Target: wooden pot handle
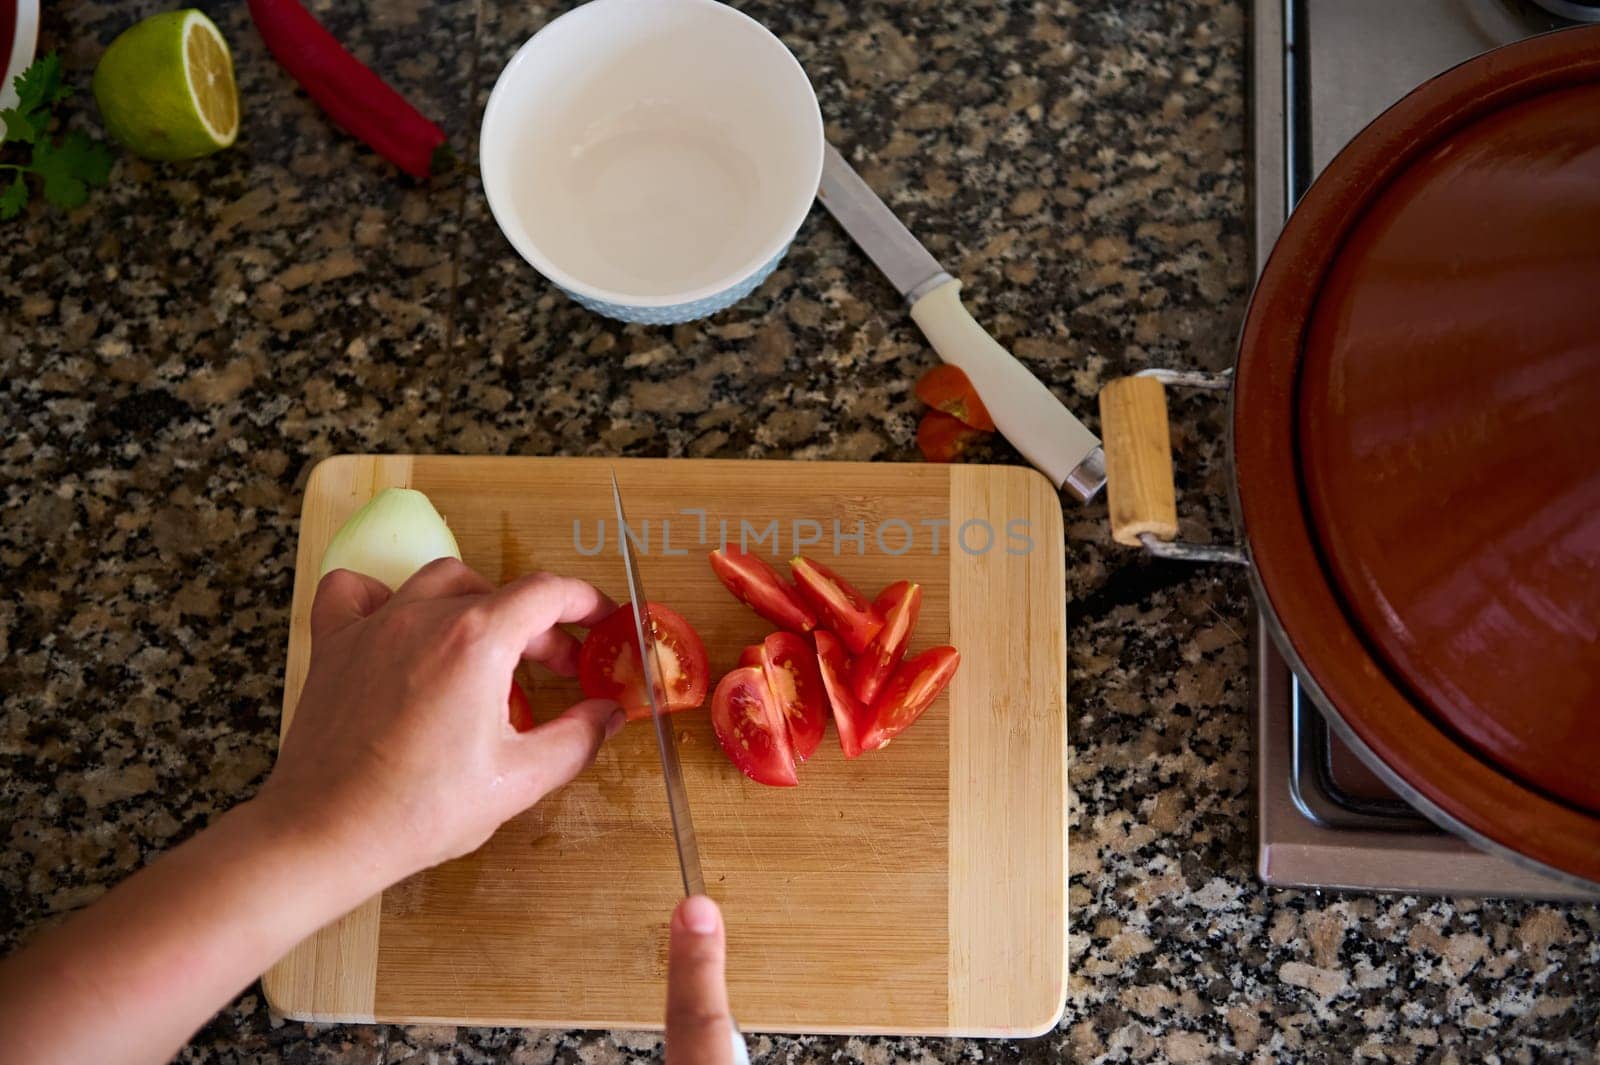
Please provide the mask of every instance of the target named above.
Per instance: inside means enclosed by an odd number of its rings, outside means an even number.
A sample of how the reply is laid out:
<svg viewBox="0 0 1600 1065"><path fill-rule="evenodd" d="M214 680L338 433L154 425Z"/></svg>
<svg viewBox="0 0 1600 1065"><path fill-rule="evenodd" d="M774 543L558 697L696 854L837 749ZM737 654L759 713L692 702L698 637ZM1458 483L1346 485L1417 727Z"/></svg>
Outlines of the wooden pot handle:
<svg viewBox="0 0 1600 1065"><path fill-rule="evenodd" d="M1174 541L1178 530L1168 417L1164 385L1156 378L1134 376L1113 380L1100 391L1099 401L1106 468L1106 492L1113 539L1118 543L1141 546L1140 535L1148 533L1163 541Z"/></svg>

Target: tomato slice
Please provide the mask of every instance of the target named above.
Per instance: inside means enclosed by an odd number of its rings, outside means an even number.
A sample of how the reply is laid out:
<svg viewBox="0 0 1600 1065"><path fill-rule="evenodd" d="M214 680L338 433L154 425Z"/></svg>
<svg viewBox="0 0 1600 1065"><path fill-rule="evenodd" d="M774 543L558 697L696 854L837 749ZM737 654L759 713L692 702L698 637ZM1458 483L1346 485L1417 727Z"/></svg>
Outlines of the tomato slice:
<svg viewBox="0 0 1600 1065"><path fill-rule="evenodd" d="M774 632L756 649L756 657L770 690L774 704L779 710L786 724L790 744L797 763L802 763L814 753L823 738L828 702L815 653L804 637L788 632ZM745 656L741 657L741 665L745 665Z"/></svg>
<svg viewBox="0 0 1600 1065"><path fill-rule="evenodd" d="M732 670L721 679L712 698L711 719L716 737L730 760L750 779L765 785L791 787L798 784L794 757L783 716L773 701L770 688L761 668L745 666Z"/></svg>
<svg viewBox="0 0 1600 1065"><path fill-rule="evenodd" d="M869 712L851 693L847 680L850 670L850 663L843 644L831 633L821 628L814 632L819 668L844 756L849 760L858 757L863 751L861 738L868 721Z"/></svg>
<svg viewBox="0 0 1600 1065"><path fill-rule="evenodd" d="M712 568L720 580L735 597L778 628L797 633L805 633L816 627L818 619L791 585L785 582L763 559L729 546L711 552L709 557Z"/></svg>
<svg viewBox="0 0 1600 1065"><path fill-rule="evenodd" d="M511 682L508 700L510 724L518 732L527 732L534 728L535 723L529 699L514 677Z"/></svg>
<svg viewBox="0 0 1600 1065"><path fill-rule="evenodd" d="M651 717L647 689L636 637L633 604L623 605L592 628L579 651L579 681L586 697L615 699L631 720ZM665 698L664 713L699 707L704 702L708 688L709 664L704 645L695 630L681 615L657 603L646 604L651 634L658 649Z"/></svg>
<svg viewBox="0 0 1600 1065"><path fill-rule="evenodd" d="M884 746L913 723L929 708L953 676L959 664L959 652L952 646L941 646L929 650L901 664L891 676L871 708L869 724L861 736L862 750L875 750Z"/></svg>
<svg viewBox="0 0 1600 1065"><path fill-rule="evenodd" d="M738 662L738 666L743 667L752 666L760 668L762 664L761 654L762 644L751 644L742 649Z"/></svg>
<svg viewBox="0 0 1600 1065"><path fill-rule="evenodd" d="M942 363L923 374L914 387L915 396L926 405L956 418L972 428L987 432L996 430L996 424L964 371L952 364Z"/></svg>
<svg viewBox="0 0 1600 1065"><path fill-rule="evenodd" d="M850 674L850 683L853 694L863 703L870 705L904 656L919 615L922 594L920 585L905 581L893 583L881 593L872 606L885 618L885 624L867 648L855 661Z"/></svg>
<svg viewBox="0 0 1600 1065"><path fill-rule="evenodd" d="M884 620L862 594L836 573L824 565L801 556L797 556L789 562L800 592L816 611L822 623L848 647L852 654L860 654L883 627Z"/></svg>
<svg viewBox="0 0 1600 1065"><path fill-rule="evenodd" d="M927 461L941 463L952 462L982 438L985 434L967 425L955 417L937 410L930 410L924 414L918 426L916 437L918 447Z"/></svg>

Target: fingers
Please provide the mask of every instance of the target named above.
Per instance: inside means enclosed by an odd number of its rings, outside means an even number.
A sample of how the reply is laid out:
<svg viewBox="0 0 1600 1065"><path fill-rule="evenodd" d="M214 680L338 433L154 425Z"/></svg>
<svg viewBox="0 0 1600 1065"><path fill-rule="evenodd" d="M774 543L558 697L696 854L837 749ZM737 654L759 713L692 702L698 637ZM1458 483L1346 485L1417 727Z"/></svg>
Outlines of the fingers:
<svg viewBox="0 0 1600 1065"><path fill-rule="evenodd" d="M526 644L523 653L524 658L539 662L561 676L576 676L578 669L578 660L581 643L577 638L559 627L552 627L542 634L533 636Z"/></svg>
<svg viewBox="0 0 1600 1065"><path fill-rule="evenodd" d="M673 915L670 926L668 989L666 1020L666 1065L733 1065L733 1029L725 982L725 931L720 911L713 901L703 896L693 896L680 903Z"/></svg>
<svg viewBox="0 0 1600 1065"><path fill-rule="evenodd" d="M521 654L534 657L533 650L556 624L569 623L590 627L616 609L615 603L586 581L544 573L536 573L518 579L502 587L488 602L488 611L497 628L505 633L518 647Z"/></svg>
<svg viewBox="0 0 1600 1065"><path fill-rule="evenodd" d="M482 595L494 592L493 584L458 559L442 557L427 564L410 577L393 595L396 603L470 595Z"/></svg>
<svg viewBox="0 0 1600 1065"><path fill-rule="evenodd" d="M347 569L336 569L327 574L319 583L311 608L310 623L313 641L327 637L352 623L370 615L384 605L392 594L381 581Z"/></svg>
<svg viewBox="0 0 1600 1065"><path fill-rule="evenodd" d="M524 808L570 781L593 761L602 743L622 727L626 718L614 700L592 699L575 704L559 717L518 736L512 741L521 777L525 785L521 793Z"/></svg>

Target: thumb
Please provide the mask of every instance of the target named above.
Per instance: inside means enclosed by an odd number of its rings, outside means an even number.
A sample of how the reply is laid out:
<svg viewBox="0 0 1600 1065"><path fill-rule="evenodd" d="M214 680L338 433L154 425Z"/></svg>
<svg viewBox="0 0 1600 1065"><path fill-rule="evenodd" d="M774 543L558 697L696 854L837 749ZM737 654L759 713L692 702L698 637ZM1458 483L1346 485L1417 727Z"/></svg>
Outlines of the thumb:
<svg viewBox="0 0 1600 1065"><path fill-rule="evenodd" d="M617 703L607 699L591 699L577 703L557 718L514 737L511 741L526 787L523 794L524 806L531 805L552 791L569 782L593 761L602 743L622 727L626 719Z"/></svg>
<svg viewBox="0 0 1600 1065"><path fill-rule="evenodd" d="M710 898L694 895L679 904L671 919L666 1024L666 1065L732 1065L734 1031L725 983L725 929L719 908Z"/></svg>
<svg viewBox="0 0 1600 1065"><path fill-rule="evenodd" d="M374 613L389 600L391 593L387 586L372 577L347 569L334 569L321 579L312 603L310 625L313 641L326 637Z"/></svg>

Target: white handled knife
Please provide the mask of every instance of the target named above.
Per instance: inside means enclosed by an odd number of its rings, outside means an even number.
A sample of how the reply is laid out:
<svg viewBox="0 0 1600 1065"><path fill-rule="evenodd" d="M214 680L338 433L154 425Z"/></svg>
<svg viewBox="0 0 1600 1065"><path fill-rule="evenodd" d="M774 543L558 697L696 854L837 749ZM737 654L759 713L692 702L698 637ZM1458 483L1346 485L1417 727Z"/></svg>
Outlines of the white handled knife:
<svg viewBox="0 0 1600 1065"><path fill-rule="evenodd" d="M1101 443L1051 391L972 318L959 299L960 282L943 269L831 144L827 145L818 199L906 299L910 315L942 359L964 370L1001 431L1016 449L1056 485L1086 503L1105 485L1105 464Z"/></svg>

